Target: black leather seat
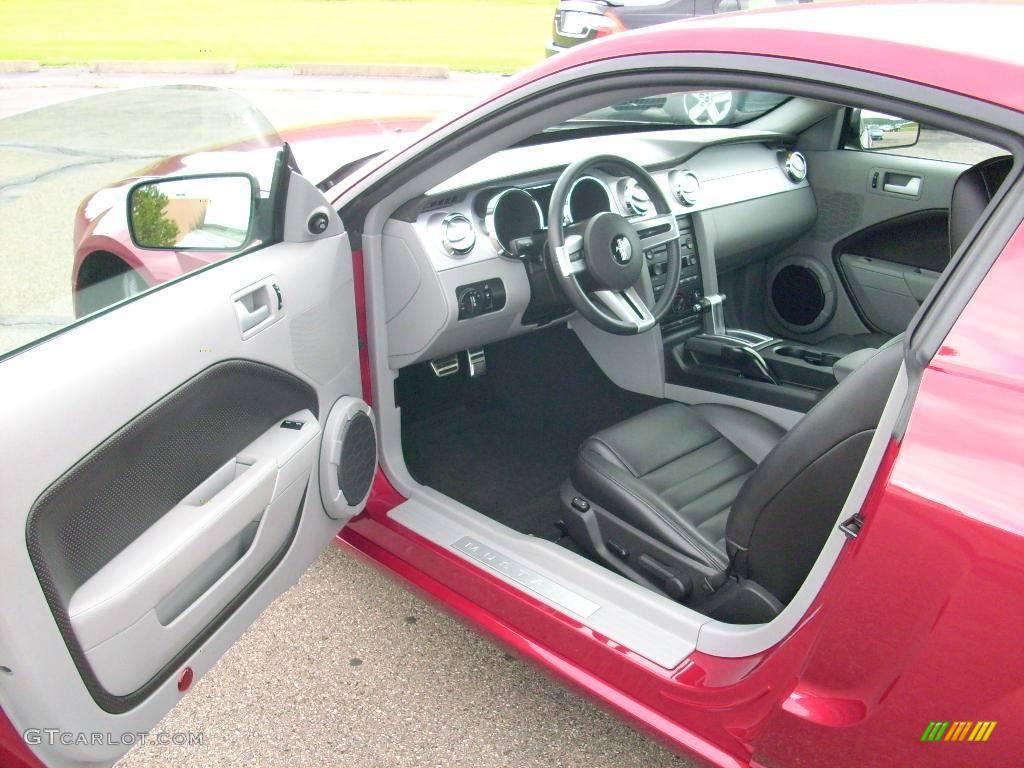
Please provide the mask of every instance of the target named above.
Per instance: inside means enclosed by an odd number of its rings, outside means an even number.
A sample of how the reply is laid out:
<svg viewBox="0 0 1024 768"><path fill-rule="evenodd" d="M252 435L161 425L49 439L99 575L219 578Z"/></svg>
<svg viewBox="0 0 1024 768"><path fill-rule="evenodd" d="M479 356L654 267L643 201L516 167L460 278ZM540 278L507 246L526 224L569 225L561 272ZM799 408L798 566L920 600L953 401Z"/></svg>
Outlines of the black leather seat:
<svg viewBox="0 0 1024 768"><path fill-rule="evenodd" d="M765 621L776 615L800 587L834 527L863 460L901 362L903 344L888 345L842 381L788 432L756 413L725 405L664 404L594 435L582 444L563 493L569 535L593 556L637 582L669 594L719 619L738 622Z"/></svg>
<svg viewBox="0 0 1024 768"><path fill-rule="evenodd" d="M951 255L955 254L979 219L1012 169L1013 157L1008 155L991 158L981 162L963 172L954 184L950 209L949 227L950 249Z"/></svg>
<svg viewBox="0 0 1024 768"><path fill-rule="evenodd" d="M955 254L1006 178L1012 166L1013 156L1007 155L987 159L964 171L954 184L950 204L949 227L950 257ZM880 347L890 339L888 335L880 333L864 333L860 334L838 334L815 343L815 347L843 356L864 348Z"/></svg>

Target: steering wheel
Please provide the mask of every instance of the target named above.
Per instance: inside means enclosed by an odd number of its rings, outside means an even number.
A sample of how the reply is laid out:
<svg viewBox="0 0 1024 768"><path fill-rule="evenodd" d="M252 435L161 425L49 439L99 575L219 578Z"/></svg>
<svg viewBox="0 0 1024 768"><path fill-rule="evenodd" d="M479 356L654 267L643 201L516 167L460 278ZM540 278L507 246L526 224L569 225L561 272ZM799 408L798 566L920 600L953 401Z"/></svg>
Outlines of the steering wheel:
<svg viewBox="0 0 1024 768"><path fill-rule="evenodd" d="M640 166L621 157L607 155L582 159L568 166L556 182L550 200L548 214L548 241L550 248L552 273L575 309L594 325L613 334L631 335L650 330L666 313L673 302L681 271L678 224L665 196L651 175ZM569 194L575 182L596 167L620 171L633 178L650 199L655 213L632 221L617 213L604 211L584 221L563 226L563 215ZM648 271L645 267L645 251L666 243L669 255L665 289L656 303Z"/></svg>

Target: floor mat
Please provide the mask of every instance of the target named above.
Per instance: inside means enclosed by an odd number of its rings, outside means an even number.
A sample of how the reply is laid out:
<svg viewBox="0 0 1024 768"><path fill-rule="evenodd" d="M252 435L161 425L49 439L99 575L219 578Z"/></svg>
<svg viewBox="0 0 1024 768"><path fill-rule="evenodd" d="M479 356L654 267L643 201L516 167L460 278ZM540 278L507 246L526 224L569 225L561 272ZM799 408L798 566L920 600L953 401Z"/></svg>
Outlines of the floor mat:
<svg viewBox="0 0 1024 768"><path fill-rule="evenodd" d="M417 480L520 532L556 540L562 535L556 523L562 517L557 493L581 442L593 433L658 404L655 399L628 393L610 382L591 359L573 333L563 326L487 347L488 374L473 381L460 376L437 380L426 365L403 370L398 386L398 398L403 411L403 442L407 467Z"/></svg>

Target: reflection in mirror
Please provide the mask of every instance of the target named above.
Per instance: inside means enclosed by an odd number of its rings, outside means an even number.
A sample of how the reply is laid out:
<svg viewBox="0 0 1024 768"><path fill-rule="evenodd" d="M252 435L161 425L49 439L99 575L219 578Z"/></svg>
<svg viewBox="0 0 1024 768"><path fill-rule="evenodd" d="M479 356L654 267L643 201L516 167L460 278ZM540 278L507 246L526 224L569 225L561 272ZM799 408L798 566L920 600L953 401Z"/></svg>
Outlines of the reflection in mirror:
<svg viewBox="0 0 1024 768"><path fill-rule="evenodd" d="M913 146L918 142L920 127L918 123L894 116L867 110L860 110L855 113L853 127L856 133L858 146L862 149L870 149L879 150Z"/></svg>
<svg viewBox="0 0 1024 768"><path fill-rule="evenodd" d="M178 250L238 250L247 244L252 223L255 180L240 173L213 176L180 177L143 182L132 188L128 203L131 234L136 244L144 248Z"/></svg>

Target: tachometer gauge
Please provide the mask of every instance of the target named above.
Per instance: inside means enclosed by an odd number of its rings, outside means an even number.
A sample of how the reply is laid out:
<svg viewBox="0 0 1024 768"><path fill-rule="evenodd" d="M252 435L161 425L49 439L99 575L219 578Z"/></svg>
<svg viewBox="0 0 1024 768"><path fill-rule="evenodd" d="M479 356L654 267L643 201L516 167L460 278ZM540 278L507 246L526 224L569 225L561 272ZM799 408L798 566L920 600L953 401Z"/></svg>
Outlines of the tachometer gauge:
<svg viewBox="0 0 1024 768"><path fill-rule="evenodd" d="M602 212L606 212L612 209L610 197L605 185L599 180L592 176L581 176L571 187L563 212L563 223L568 224L585 221Z"/></svg>

